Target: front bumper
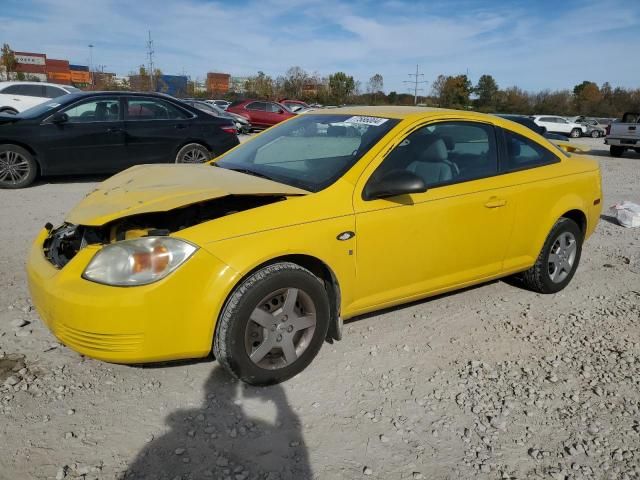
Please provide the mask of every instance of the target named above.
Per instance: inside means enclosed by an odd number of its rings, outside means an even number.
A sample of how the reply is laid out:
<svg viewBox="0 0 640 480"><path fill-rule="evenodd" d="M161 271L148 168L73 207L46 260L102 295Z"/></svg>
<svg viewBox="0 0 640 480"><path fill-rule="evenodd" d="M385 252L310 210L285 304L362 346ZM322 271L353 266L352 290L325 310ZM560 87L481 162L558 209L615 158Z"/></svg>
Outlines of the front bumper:
<svg viewBox="0 0 640 480"><path fill-rule="evenodd" d="M45 257L41 248L48 232L43 229L33 244L27 263L28 282L33 304L46 325L62 343L83 355L115 363L139 363L202 357L209 354L217 316L226 296L228 285L232 285L236 273L204 249L200 249L173 273L160 281L149 285L130 287L116 287L99 284L81 278L82 271L100 247L89 246L79 251L75 257L61 269L57 269Z"/></svg>

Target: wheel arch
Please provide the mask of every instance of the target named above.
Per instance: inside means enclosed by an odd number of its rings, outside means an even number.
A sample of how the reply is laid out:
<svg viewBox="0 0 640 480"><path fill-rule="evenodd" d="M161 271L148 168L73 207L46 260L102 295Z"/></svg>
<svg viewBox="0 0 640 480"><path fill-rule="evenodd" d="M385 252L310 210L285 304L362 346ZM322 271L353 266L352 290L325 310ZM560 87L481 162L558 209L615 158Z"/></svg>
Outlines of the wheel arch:
<svg viewBox="0 0 640 480"><path fill-rule="evenodd" d="M289 253L265 260L251 268L239 276L228 291L218 315L221 315L223 310L229 299L238 286L249 277L259 270L267 266L277 263L284 262L288 262L296 264L308 270L319 278L323 283L329 297L331 312L329 328L327 335L327 341L341 340L342 336L342 320L340 315L341 297L341 290L339 281L335 273L326 262L312 255L304 254ZM216 318L216 326L213 333L212 342L216 335L219 321Z"/></svg>
<svg viewBox="0 0 640 480"><path fill-rule="evenodd" d="M580 228L584 236L587 231L587 215L580 209L575 208L568 211L561 215L560 218L567 218L573 220Z"/></svg>
<svg viewBox="0 0 640 480"><path fill-rule="evenodd" d="M0 139L0 146L14 145L22 148L28 151L32 156L35 161L38 170L37 175L46 174L46 170L44 169L38 154L32 147L25 143L19 141Z"/></svg>

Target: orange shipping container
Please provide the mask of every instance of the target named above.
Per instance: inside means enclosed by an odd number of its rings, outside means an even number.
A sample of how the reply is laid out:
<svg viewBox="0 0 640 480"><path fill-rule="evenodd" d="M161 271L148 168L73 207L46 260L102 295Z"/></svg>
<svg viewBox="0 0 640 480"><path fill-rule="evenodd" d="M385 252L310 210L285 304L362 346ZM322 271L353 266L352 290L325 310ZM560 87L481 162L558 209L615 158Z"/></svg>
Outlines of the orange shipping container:
<svg viewBox="0 0 640 480"><path fill-rule="evenodd" d="M48 80L53 83L67 84L71 83L71 75L70 70L66 72L48 72Z"/></svg>
<svg viewBox="0 0 640 480"><path fill-rule="evenodd" d="M82 84L86 83L90 83L90 75L88 71L72 71L71 70L70 75L71 82L76 83Z"/></svg>

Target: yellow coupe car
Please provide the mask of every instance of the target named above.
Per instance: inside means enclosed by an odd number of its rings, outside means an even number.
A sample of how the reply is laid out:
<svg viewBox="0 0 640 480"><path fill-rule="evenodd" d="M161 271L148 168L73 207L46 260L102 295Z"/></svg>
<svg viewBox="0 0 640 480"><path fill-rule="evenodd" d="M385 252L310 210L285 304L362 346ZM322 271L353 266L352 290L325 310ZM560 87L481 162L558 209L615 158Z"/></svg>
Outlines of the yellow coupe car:
<svg viewBox="0 0 640 480"><path fill-rule="evenodd" d="M569 154L527 128L498 117L462 111L400 107L326 109L298 116L270 129L205 165L137 165L105 181L69 213L64 224L54 228L49 223L36 238L28 262L28 278L34 306L59 340L81 354L111 362L136 363L209 356L210 352L234 375L248 383L264 385L282 381L302 371L317 354L324 340L341 339L342 319L517 273L527 287L542 293L556 293L569 283L578 267L583 241L594 231L601 211L601 182L597 162L577 154Z"/></svg>

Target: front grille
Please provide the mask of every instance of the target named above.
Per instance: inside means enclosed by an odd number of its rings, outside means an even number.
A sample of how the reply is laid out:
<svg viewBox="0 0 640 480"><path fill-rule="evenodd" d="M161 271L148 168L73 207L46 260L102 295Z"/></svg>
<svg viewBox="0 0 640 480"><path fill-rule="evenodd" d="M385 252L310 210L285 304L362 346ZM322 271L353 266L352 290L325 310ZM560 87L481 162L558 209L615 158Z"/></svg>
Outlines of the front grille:
<svg viewBox="0 0 640 480"><path fill-rule="evenodd" d="M107 334L83 331L61 323L57 325L56 333L59 339L65 344L72 347L76 346L88 350L106 352L133 352L140 348L143 340L143 334Z"/></svg>

